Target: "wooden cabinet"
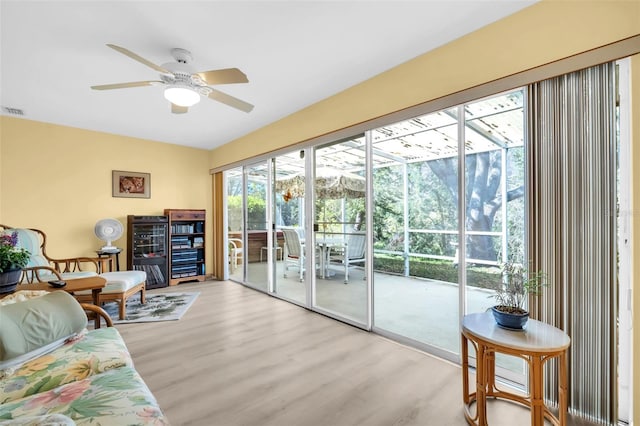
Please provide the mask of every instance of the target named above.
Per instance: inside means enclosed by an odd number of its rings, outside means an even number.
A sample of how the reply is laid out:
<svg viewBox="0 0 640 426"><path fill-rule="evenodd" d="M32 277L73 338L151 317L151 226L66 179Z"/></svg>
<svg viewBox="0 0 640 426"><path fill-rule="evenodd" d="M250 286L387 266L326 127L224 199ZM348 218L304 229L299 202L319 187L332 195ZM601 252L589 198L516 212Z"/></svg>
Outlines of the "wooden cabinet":
<svg viewBox="0 0 640 426"><path fill-rule="evenodd" d="M182 282L193 281L205 281L205 239L206 211L190 209L165 209L164 214L169 217L170 264L170 285L176 285Z"/></svg>
<svg viewBox="0 0 640 426"><path fill-rule="evenodd" d="M168 218L164 216L141 216L129 215L127 230L127 269L145 271L147 275L146 284L146 289L165 287L169 285L168 272L169 242L168 237Z"/></svg>

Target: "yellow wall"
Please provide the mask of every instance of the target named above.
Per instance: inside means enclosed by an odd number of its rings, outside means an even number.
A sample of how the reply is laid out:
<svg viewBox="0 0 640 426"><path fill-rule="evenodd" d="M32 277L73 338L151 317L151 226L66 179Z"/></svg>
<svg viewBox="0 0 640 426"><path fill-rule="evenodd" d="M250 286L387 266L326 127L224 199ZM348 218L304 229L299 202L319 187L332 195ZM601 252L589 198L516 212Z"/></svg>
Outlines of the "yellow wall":
<svg viewBox="0 0 640 426"><path fill-rule="evenodd" d="M330 133L463 90L640 34L640 0L573 1L559 0L544 0L520 12L412 60L223 146L213 151L210 166L215 168ZM633 238L635 269L633 277L640 276L640 191L640 125L633 128L632 143L634 149L634 223L636 232ZM634 346L635 360L640 358L640 289L636 278L634 294ZM634 100L634 124L640 123L640 58L635 57L632 96ZM634 424L640 424L640 364L634 363Z"/></svg>
<svg viewBox="0 0 640 426"><path fill-rule="evenodd" d="M1 116L0 124L0 223L17 227L31 227L42 229L48 235L47 252L52 257L95 256L95 250L105 244L94 235L94 224L102 218L117 218L125 228L125 235L113 244L126 249L127 215L161 215L165 208L196 208L207 209L207 232L211 236L211 177L208 172L208 151L55 125L10 117ZM112 198L112 170L151 173L151 199ZM121 268L126 267L126 251L120 255ZM208 250L206 262L208 272L213 254Z"/></svg>

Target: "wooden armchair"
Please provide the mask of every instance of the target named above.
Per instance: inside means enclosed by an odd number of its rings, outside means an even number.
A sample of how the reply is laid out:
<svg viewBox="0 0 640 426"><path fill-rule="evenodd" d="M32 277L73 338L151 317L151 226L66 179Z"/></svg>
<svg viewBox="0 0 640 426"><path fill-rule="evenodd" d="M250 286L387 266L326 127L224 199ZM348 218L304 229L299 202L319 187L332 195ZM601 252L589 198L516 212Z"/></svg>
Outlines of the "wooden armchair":
<svg viewBox="0 0 640 426"><path fill-rule="evenodd" d="M83 257L57 259L49 257L46 253L46 234L41 230L30 228L21 229L0 225L0 232L18 232L18 246L28 250L31 254L29 262L23 270L22 283L44 282L54 280L68 280L101 275L107 282L99 296L99 304L115 300L119 305L119 318L124 320L126 313L126 302L128 298L139 292L141 304L146 302L146 272L137 270L110 272L111 258ZM91 291L80 291L73 295L81 302L91 302L93 298Z"/></svg>
<svg viewBox="0 0 640 426"><path fill-rule="evenodd" d="M17 232L18 236L18 246L27 250L31 253L29 262L23 270L22 282L30 282L47 281L57 279L72 279L98 275L104 271L108 271L110 266L111 258L85 257L66 258L58 259L49 257L46 252L46 234L41 230L30 228L15 228L0 224L0 233L5 232Z"/></svg>
<svg viewBox="0 0 640 426"><path fill-rule="evenodd" d="M89 318L95 320L95 328L100 328L100 320L103 319L107 327L113 327L113 322L111 318L106 311L100 307L93 304L87 303L80 303L80 304L87 314Z"/></svg>

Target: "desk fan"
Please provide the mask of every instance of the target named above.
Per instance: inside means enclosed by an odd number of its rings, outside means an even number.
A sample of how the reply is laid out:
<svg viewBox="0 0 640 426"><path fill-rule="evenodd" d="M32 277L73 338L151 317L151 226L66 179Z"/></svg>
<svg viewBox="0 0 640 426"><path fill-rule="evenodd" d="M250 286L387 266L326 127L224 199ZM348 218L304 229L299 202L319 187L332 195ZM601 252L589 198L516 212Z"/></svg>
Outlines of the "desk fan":
<svg viewBox="0 0 640 426"><path fill-rule="evenodd" d="M101 250L106 252L113 251L118 251L118 248L112 245L112 241L118 240L122 236L123 232L123 226L119 221L115 219L107 218L108 219L103 219L97 222L94 229L95 235L100 239L106 242L106 245L101 248Z"/></svg>

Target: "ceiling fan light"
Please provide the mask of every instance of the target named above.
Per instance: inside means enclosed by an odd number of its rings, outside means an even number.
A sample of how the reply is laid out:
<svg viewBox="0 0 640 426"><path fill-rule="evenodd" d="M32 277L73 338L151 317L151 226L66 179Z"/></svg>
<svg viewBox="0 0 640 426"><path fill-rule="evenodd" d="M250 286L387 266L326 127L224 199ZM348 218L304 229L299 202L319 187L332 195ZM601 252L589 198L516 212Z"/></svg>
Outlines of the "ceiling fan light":
<svg viewBox="0 0 640 426"><path fill-rule="evenodd" d="M192 89L184 87L176 86L170 86L164 90L164 96L167 100L176 105L184 107L189 107L194 105L200 101L200 95Z"/></svg>

